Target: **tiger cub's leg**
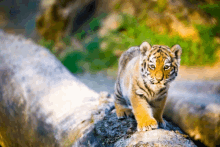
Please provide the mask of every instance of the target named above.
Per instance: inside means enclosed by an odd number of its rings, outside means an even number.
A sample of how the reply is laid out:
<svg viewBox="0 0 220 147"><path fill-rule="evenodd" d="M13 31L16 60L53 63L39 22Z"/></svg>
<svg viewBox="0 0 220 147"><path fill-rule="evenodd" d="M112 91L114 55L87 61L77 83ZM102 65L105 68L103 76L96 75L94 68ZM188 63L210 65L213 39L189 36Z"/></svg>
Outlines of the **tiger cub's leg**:
<svg viewBox="0 0 220 147"><path fill-rule="evenodd" d="M123 119L124 118L133 116L132 110L129 108L127 108L127 106L122 105L116 102L115 103L116 112L118 119Z"/></svg>
<svg viewBox="0 0 220 147"><path fill-rule="evenodd" d="M131 98L131 102L133 109L134 115L138 125L137 127L138 131L145 131L154 129L158 128L158 126L157 122L153 116L152 108L151 107L147 102L147 101L141 98L140 97L140 96L134 94Z"/></svg>
<svg viewBox="0 0 220 147"><path fill-rule="evenodd" d="M166 124L163 119L163 113L165 105L166 99L167 97L164 98L164 99L159 102L158 101L157 107L153 109L154 117L157 121L160 127L165 128L166 126Z"/></svg>
<svg viewBox="0 0 220 147"><path fill-rule="evenodd" d="M115 90L114 96L115 100L115 106L116 112L118 119L122 119L128 117L133 116L132 109L129 108L127 103L125 99L122 95L120 88L118 85L116 85Z"/></svg>

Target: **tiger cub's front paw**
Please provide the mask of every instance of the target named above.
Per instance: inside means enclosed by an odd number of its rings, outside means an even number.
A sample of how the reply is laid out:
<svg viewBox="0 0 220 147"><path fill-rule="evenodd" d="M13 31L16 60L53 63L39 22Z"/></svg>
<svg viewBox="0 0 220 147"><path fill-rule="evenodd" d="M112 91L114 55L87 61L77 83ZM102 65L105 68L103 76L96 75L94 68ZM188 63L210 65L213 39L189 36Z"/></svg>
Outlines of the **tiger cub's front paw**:
<svg viewBox="0 0 220 147"><path fill-rule="evenodd" d="M132 117L133 115L132 110L128 108L122 108L124 109L116 110L116 112L118 119L123 119L128 117Z"/></svg>
<svg viewBox="0 0 220 147"><path fill-rule="evenodd" d="M155 129L159 128L158 127L157 121L154 119L149 119L147 120L143 121L145 120L138 122L137 130L140 131L147 131Z"/></svg>

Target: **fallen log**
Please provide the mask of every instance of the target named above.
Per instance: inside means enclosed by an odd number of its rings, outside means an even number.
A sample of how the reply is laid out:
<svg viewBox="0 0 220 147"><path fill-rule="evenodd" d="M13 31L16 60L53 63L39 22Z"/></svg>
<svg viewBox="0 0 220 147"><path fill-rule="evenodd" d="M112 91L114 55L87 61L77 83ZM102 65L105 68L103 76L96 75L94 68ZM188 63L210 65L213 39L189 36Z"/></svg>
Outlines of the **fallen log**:
<svg viewBox="0 0 220 147"><path fill-rule="evenodd" d="M121 146L146 145L146 146L155 145L164 146L166 142L175 146L179 145L180 143L184 146L195 146L193 142L185 135L181 131L178 127L173 126L171 122L167 122L167 127L163 129L158 129L147 132L136 132L137 128L136 122L134 118L128 118L124 120L118 120L115 113L112 95L104 92L100 94L96 93L81 82L75 77L46 49L22 37L9 35L0 30L0 121L0 143L3 147L24 146L103 146Z"/></svg>

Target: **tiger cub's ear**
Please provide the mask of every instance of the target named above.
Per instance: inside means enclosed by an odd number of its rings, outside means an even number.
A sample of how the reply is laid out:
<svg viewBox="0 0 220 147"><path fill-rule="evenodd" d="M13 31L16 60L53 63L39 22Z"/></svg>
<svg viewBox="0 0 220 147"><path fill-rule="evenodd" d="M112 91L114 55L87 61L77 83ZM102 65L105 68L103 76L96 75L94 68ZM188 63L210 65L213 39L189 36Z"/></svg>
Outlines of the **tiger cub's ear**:
<svg viewBox="0 0 220 147"><path fill-rule="evenodd" d="M151 49L151 45L147 42L143 42L140 46L140 50L142 55L146 55L144 54Z"/></svg>
<svg viewBox="0 0 220 147"><path fill-rule="evenodd" d="M172 52L174 53L175 57L180 64L180 59L182 52L182 48L177 44L178 45L174 45L171 49Z"/></svg>

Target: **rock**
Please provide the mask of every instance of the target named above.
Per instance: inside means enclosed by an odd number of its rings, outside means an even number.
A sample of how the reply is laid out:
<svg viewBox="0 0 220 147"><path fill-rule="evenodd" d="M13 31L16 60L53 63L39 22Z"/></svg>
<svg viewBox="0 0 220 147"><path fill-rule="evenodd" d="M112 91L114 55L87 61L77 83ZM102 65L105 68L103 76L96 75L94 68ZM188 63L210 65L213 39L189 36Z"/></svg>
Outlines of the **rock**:
<svg viewBox="0 0 220 147"><path fill-rule="evenodd" d="M220 145L220 125L219 127L220 121L220 95L219 91L220 87L220 82L189 82L179 81L172 84L169 93L167 102L164 113L165 116L176 124L194 140L198 140L205 144L206 146L213 147Z"/></svg>

